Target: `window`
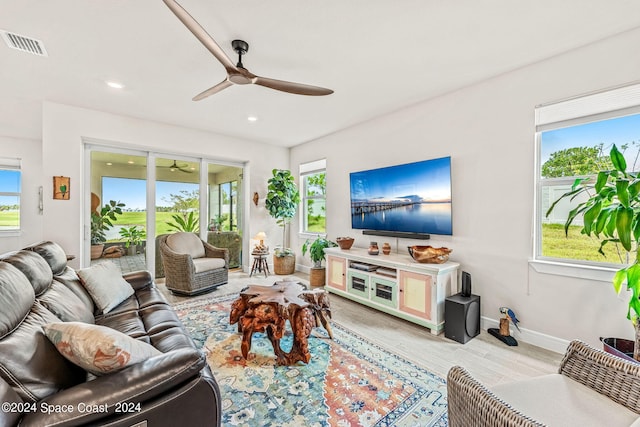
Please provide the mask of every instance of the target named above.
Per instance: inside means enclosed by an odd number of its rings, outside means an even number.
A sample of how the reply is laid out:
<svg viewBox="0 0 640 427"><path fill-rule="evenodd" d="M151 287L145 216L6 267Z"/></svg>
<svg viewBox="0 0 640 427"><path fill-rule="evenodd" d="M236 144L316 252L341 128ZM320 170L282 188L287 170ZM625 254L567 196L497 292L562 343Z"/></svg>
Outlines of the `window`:
<svg viewBox="0 0 640 427"><path fill-rule="evenodd" d="M303 164L300 165L300 175L302 186L301 192L302 208L301 229L303 233L326 233L326 160L322 160Z"/></svg>
<svg viewBox="0 0 640 427"><path fill-rule="evenodd" d="M564 225L570 211L584 200L578 199L562 199L548 215L548 210L557 199L570 190L576 178L585 177L595 178L596 172L605 169L612 169L609 153L614 144L623 152L630 170L640 171L640 85L632 85L543 106L536 108L537 178L535 259L548 260L574 264L601 265L627 264L632 260L626 259L625 251L616 249L615 244L604 246L606 257L598 253L600 238L581 234L582 218L577 216L568 230L569 240L565 236Z"/></svg>
<svg viewBox="0 0 640 427"><path fill-rule="evenodd" d="M20 231L20 209L21 187L21 180L20 159L0 158L0 233Z"/></svg>

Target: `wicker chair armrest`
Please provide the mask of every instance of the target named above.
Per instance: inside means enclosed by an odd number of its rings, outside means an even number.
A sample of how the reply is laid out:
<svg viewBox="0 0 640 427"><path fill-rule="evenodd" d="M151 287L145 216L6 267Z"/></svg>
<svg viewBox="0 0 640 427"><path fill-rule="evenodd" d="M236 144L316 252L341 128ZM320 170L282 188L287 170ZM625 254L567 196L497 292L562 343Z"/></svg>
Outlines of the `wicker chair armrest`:
<svg viewBox="0 0 640 427"><path fill-rule="evenodd" d="M634 412L640 414L640 364L634 363L594 348L579 340L574 340L570 344L560 365L559 372L622 405Z"/></svg>
<svg viewBox="0 0 640 427"><path fill-rule="evenodd" d="M204 241L202 241L205 251L205 257L212 258L221 258L225 259L225 263L228 267L229 263L229 250L226 248L219 248L212 245Z"/></svg>
<svg viewBox="0 0 640 427"><path fill-rule="evenodd" d="M448 371L447 380L448 420L451 427L540 427L545 426L521 413L499 398L474 378L463 367L455 366Z"/></svg>

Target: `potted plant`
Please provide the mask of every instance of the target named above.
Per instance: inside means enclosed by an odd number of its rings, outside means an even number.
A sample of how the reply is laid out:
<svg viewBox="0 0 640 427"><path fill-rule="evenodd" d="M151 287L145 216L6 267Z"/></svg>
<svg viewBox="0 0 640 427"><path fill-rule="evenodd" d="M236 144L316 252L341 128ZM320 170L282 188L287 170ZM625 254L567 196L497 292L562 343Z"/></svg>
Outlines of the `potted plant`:
<svg viewBox="0 0 640 427"><path fill-rule="evenodd" d="M310 283L311 287L317 287L324 286L325 282L325 267L322 266L322 261L325 260L325 256L324 249L331 247L336 247L338 244L318 235L316 239L312 242L310 240L306 240L302 247L302 254L305 255L308 249L311 260L314 264L310 271Z"/></svg>
<svg viewBox="0 0 640 427"><path fill-rule="evenodd" d="M609 243L618 244L628 256L635 252L635 256L630 264L616 272L613 281L614 290L620 294L624 282L631 295L628 304L627 317L632 323L635 329L635 342L633 358L640 362L640 244L640 174L627 171L626 159L614 144L609 155L614 169L598 171L595 181L587 177L576 179L571 189L552 204L546 214L548 216L560 200L567 198L573 199L583 193L587 195L588 199L569 212L564 228L567 235L570 226L576 217L583 215L583 226L580 232L589 236L594 235L601 241L598 252L604 255L603 247Z"/></svg>
<svg viewBox="0 0 640 427"><path fill-rule="evenodd" d="M283 235L282 246L274 250L274 272L277 274L292 274L295 270L295 253L289 248L285 248L286 226L295 215L300 199L299 191L295 183L293 176L289 170L272 169L272 176L268 181L268 191L265 201L265 205L270 215L276 219L278 225L282 227L283 231Z"/></svg>
<svg viewBox="0 0 640 427"><path fill-rule="evenodd" d="M91 259L96 259L101 257L104 247L104 242L107 241L105 232L113 226L113 222L117 221L117 215L122 214L122 208L126 205L123 203L110 200L110 202L102 207L99 212L91 212Z"/></svg>
<svg viewBox="0 0 640 427"><path fill-rule="evenodd" d="M124 227L119 230L119 233L123 240L125 240L125 246L128 250L128 255L135 255L137 252L139 246L141 246L143 241L146 237L146 233L144 228L140 228L136 225L129 227Z"/></svg>

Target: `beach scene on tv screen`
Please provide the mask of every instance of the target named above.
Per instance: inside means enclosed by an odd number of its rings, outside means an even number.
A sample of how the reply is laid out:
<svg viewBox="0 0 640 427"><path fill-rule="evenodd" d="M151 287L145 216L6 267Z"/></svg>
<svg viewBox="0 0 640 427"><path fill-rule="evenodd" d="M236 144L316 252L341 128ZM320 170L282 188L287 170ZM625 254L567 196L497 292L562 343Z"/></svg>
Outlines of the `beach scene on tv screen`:
<svg viewBox="0 0 640 427"><path fill-rule="evenodd" d="M451 174L450 157L441 158L365 171L350 173L352 228L401 232L426 233L444 235L452 235L451 192Z"/></svg>

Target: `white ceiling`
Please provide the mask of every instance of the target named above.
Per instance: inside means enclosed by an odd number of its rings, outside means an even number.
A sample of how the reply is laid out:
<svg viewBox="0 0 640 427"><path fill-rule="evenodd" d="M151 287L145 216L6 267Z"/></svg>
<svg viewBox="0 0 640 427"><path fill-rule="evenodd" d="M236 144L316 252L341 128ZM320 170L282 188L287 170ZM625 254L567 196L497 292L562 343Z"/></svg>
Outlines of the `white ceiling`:
<svg viewBox="0 0 640 427"><path fill-rule="evenodd" d="M332 0L312 1L290 0L257 0L227 1L179 0L180 4L207 30L235 62L230 40L240 38L251 44L243 65L257 75L332 88L336 93L321 98L288 94L253 85L231 87L198 103L190 98L224 79L224 69L160 0L0 0L0 28L43 41L50 57L44 58L14 50L0 43L0 135L41 138L42 104L45 100L215 132L282 146L293 146L508 71L640 26L640 2L636 0L447 0ZM127 86L119 92L104 85L104 79L118 80ZM250 114L259 118L252 124L246 120Z"/></svg>

